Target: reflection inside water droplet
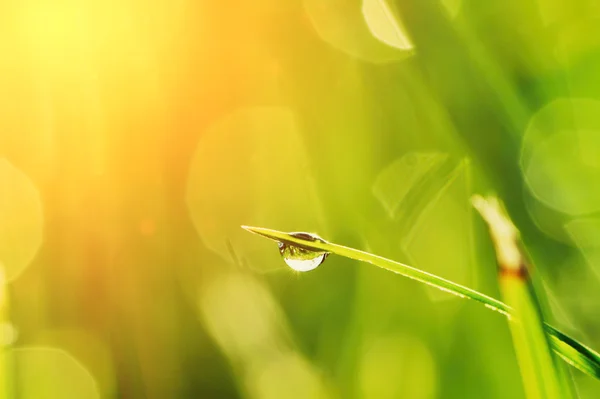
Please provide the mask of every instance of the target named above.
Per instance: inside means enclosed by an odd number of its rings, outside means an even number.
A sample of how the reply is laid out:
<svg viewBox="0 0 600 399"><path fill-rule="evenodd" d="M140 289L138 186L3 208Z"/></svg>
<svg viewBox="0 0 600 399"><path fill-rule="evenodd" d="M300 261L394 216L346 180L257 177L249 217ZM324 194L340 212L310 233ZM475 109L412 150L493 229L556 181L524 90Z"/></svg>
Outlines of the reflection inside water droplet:
<svg viewBox="0 0 600 399"><path fill-rule="evenodd" d="M306 272L314 269L324 262L324 261L330 253L323 251L315 251L296 245L285 242L279 242L278 244L280 253L288 266L297 271ZM299 232L289 234L295 237L300 238L315 242L326 242L315 234Z"/></svg>

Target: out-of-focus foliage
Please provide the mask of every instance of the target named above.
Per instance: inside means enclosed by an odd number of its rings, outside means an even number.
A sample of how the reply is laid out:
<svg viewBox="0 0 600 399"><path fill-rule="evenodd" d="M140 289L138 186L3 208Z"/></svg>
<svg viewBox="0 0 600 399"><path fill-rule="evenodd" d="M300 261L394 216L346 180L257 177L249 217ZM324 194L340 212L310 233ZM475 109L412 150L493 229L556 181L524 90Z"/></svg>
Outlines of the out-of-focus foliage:
<svg viewBox="0 0 600 399"><path fill-rule="evenodd" d="M474 218L467 201L472 193L494 191L504 200L545 284L556 324L593 348L600 349L600 243L596 237L600 114L598 7L592 0L305 0L236 2L202 1L23 1L3 2L0 6L0 158L0 260L8 277L9 309L0 321L14 327L14 349L36 346L67 354L103 397L146 398L388 398L523 398L523 390L507 324L503 317L382 271L332 256L310 273L297 274L284 266L274 245L254 239L238 227L243 224L309 232L413 265L498 297L496 270L487 232ZM600 384L576 371L571 373L581 398L598 398Z"/></svg>
<svg viewBox="0 0 600 399"><path fill-rule="evenodd" d="M532 117L523 140L522 166L527 184L533 195L541 202L549 207L568 215L584 215L600 211L600 189L595 189L600 183L600 121L597 117L600 113L600 101L585 99L558 99L545 106Z"/></svg>
<svg viewBox="0 0 600 399"><path fill-rule="evenodd" d="M377 39L386 44L401 50L409 51L414 47L409 39L401 22L399 15L392 8L387 0L363 0L362 5L362 11L364 19L370 31Z"/></svg>
<svg viewBox="0 0 600 399"><path fill-rule="evenodd" d="M302 141L295 116L286 107L256 107L237 110L224 117L207 130L200 140L190 169L187 190L187 204L198 233L205 246L230 261L264 271L279 265L277 252L255 246L251 239L240 228L240 221L258 225L277 225L284 229L323 230L322 211L305 149L311 145Z"/></svg>
<svg viewBox="0 0 600 399"><path fill-rule="evenodd" d="M64 351L50 348L40 348L32 347L9 350L5 355L14 369L14 378L13 382L16 394L21 398L28 399L52 399L62 397L67 397L87 399L95 399L100 397L93 378L84 367Z"/></svg>
<svg viewBox="0 0 600 399"><path fill-rule="evenodd" d="M13 166L4 159L0 159L0 192L2 192L2 199L0 203L0 256L3 268L3 279L11 280L17 277L29 264L35 255L42 241L42 229L43 221L40 195L27 176Z"/></svg>

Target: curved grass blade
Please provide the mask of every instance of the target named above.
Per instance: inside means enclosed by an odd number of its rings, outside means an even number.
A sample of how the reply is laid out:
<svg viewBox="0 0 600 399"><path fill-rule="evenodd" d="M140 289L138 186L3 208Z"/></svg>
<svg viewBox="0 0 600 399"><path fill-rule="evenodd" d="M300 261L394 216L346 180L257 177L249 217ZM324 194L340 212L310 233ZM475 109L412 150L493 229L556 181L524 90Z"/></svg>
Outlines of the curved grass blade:
<svg viewBox="0 0 600 399"><path fill-rule="evenodd" d="M305 249L326 252L351 259L367 263L418 281L466 299L471 299L481 303L490 309L501 313L510 318L512 310L508 305L496 299L469 288L402 263L356 249L324 241L311 241L275 230L257 227L241 226L247 231L257 234L275 241L297 246ZM600 354L544 322L544 328L550 339L550 343L554 351L565 361L590 376L600 379Z"/></svg>
<svg viewBox="0 0 600 399"><path fill-rule="evenodd" d="M550 343L554 351L566 362L585 373L600 379L600 355L595 351L587 346L572 338L562 332L549 324L544 325L546 332L551 338Z"/></svg>

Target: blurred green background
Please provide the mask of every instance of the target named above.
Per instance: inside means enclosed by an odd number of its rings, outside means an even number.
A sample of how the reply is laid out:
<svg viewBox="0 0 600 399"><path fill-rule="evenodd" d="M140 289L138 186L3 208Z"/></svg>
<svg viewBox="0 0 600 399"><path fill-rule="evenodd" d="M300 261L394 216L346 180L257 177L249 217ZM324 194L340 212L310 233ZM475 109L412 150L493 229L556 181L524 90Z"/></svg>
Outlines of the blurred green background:
<svg viewBox="0 0 600 399"><path fill-rule="evenodd" d="M0 263L9 282L1 331L6 352L14 355L16 391L24 398L324 398L523 398L523 390L506 320L499 314L385 271L332 256L317 270L300 274L285 267L274 244L239 229L242 224L292 231L312 231L331 241L389 257L498 297L495 262L487 231L468 203L472 193L495 193L505 201L545 285L555 324L593 348L600 348L600 7L594 0L373 0L141 1L9 0L0 5ZM572 369L580 398L599 398L600 383Z"/></svg>

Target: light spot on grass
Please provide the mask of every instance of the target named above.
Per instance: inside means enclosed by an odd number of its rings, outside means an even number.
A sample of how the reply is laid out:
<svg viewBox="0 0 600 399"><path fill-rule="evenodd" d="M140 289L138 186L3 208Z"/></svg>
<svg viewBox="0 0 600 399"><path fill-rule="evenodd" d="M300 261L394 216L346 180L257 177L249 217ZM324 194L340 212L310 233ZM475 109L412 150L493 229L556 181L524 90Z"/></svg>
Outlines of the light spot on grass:
<svg viewBox="0 0 600 399"><path fill-rule="evenodd" d="M484 304L485 307L494 311L498 312L503 315L507 317L510 320L512 316L507 312L503 310L489 304Z"/></svg>

